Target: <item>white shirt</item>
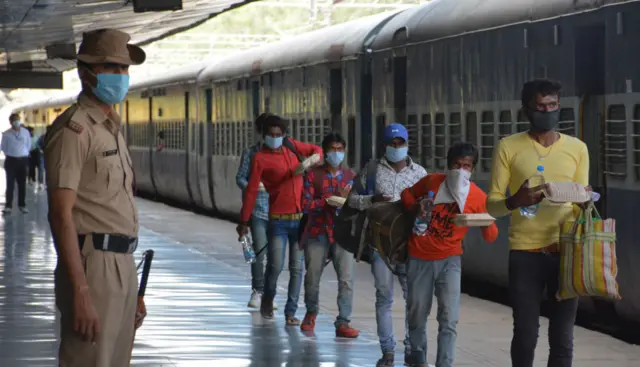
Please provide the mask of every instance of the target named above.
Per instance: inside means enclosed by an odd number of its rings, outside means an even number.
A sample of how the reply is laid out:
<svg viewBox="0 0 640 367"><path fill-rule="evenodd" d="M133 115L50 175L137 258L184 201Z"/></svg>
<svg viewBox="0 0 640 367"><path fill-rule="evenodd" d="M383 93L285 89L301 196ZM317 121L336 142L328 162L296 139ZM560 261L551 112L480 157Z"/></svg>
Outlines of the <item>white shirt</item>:
<svg viewBox="0 0 640 367"><path fill-rule="evenodd" d="M21 127L19 131L16 131L12 129L7 130L2 134L1 147L2 152L8 157L20 158L23 157L28 157L31 145L31 137L29 131L25 128Z"/></svg>

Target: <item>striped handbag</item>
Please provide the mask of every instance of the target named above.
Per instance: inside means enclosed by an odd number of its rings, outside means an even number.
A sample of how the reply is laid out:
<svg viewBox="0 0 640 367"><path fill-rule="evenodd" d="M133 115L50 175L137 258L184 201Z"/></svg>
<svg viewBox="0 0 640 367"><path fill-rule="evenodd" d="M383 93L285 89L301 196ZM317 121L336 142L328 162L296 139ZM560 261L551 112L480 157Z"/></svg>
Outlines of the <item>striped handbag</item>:
<svg viewBox="0 0 640 367"><path fill-rule="evenodd" d="M617 265L615 243L616 238L615 229L615 219L602 219L594 205L591 201L584 210L582 208L578 218L562 223L560 231L560 253L561 257L559 287L556 297L560 301L580 296L601 297L612 299L620 299L616 278L617 272Z"/></svg>

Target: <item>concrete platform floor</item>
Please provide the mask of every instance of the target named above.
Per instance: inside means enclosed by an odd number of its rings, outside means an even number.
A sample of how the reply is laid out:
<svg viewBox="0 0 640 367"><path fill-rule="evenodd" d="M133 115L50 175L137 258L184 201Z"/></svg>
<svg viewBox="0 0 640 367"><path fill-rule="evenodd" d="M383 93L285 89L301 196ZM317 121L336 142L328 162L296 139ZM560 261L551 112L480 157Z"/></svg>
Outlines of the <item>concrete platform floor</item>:
<svg viewBox="0 0 640 367"><path fill-rule="evenodd" d="M250 294L249 269L244 262L234 231L235 224L140 199L138 201L142 228L140 233L141 241L136 257L140 258L142 251L151 248L156 252L146 297L148 316L144 325L137 333L133 366L308 367L374 366L380 355L376 334L373 279L368 264L358 264L356 274L353 325L361 330L361 336L354 340L336 339L332 323L336 313L337 282L332 267L327 267L321 286L321 311L314 336L303 335L297 327L285 328L282 307L273 322L263 322L258 313L245 308ZM56 256L48 226L45 194L29 188L27 215L16 211L0 220L0 367L56 366L57 324L53 293L53 272ZM463 295L455 366L510 366L509 349L512 327L510 308ZM603 334L576 327L574 367L628 367L640 365L640 346L630 345ZM401 338L404 333L403 302L398 285L394 304L394 324L398 341L396 366L401 366L403 361ZM547 320L542 318L535 366L546 366L547 348ZM437 324L433 315L429 320L429 361L434 364ZM280 278L277 302L283 307L288 275L285 269ZM298 315L301 319L305 311L301 300ZM0 180L0 193L4 193L4 176Z"/></svg>

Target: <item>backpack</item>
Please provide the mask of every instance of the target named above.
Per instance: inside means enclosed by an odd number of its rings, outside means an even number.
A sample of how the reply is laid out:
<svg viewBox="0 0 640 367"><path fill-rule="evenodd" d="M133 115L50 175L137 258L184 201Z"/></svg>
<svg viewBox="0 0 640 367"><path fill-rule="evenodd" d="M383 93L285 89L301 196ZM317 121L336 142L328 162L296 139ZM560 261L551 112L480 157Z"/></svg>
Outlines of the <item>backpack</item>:
<svg viewBox="0 0 640 367"><path fill-rule="evenodd" d="M367 210L367 216L369 220L369 229L372 241L370 244L375 248L391 272L396 275L405 275L396 273L392 265L405 264L408 257L408 239L412 232L416 216L405 209L401 201L394 202L382 202L373 204L371 208Z"/></svg>
<svg viewBox="0 0 640 367"><path fill-rule="evenodd" d="M340 246L355 256L357 262L364 261L371 264L372 256L371 248L367 245L371 243L371 237L368 230L369 226L369 219L366 211L361 211L350 207L347 200L334 222L334 239ZM360 180L354 183L354 188L351 192L356 192L360 195L375 195L376 176L378 167L378 160L373 159L366 165L366 178L365 187L361 187Z"/></svg>

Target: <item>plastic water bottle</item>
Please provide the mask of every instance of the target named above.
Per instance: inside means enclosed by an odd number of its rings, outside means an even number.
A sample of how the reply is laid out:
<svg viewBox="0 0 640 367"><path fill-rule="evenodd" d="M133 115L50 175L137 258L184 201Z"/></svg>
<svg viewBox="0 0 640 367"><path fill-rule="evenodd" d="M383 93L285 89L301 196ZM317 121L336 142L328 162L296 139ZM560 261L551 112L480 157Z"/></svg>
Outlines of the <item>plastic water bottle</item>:
<svg viewBox="0 0 640 367"><path fill-rule="evenodd" d="M424 198L420 201L421 208L423 212L427 212L425 217L417 217L415 221L413 231L419 236L425 236L431 219L431 213L434 206L434 192L429 190L428 196Z"/></svg>
<svg viewBox="0 0 640 367"><path fill-rule="evenodd" d="M256 261L256 257L251 241L248 236L247 237L246 235L241 238L240 242L242 247L245 260L246 263L250 264L255 262Z"/></svg>
<svg viewBox="0 0 640 367"><path fill-rule="evenodd" d="M540 165L541 166L537 166L537 171L534 175L529 178L528 186L530 188L545 184L545 180L543 175L544 173L544 167ZM520 211L521 215L526 217L531 218L535 217L537 212L539 208L539 203L537 204L526 207L521 208Z"/></svg>

